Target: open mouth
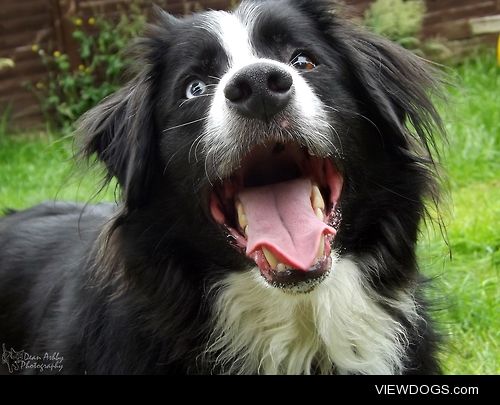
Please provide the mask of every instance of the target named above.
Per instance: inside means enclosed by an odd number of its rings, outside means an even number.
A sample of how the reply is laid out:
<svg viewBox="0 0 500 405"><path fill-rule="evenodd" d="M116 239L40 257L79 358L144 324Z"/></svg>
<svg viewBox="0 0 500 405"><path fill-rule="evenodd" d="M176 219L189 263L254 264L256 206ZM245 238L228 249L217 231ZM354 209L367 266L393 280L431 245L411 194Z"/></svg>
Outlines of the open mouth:
<svg viewBox="0 0 500 405"><path fill-rule="evenodd" d="M240 168L227 179L214 187L211 195L210 206L212 217L234 238L233 245L257 264L264 279L273 286L288 289L310 290L325 277L331 266L331 244L336 234L340 221L339 199L342 189L343 179L337 168L330 159L311 156L305 148L294 144L273 143L256 147L243 161Z"/></svg>

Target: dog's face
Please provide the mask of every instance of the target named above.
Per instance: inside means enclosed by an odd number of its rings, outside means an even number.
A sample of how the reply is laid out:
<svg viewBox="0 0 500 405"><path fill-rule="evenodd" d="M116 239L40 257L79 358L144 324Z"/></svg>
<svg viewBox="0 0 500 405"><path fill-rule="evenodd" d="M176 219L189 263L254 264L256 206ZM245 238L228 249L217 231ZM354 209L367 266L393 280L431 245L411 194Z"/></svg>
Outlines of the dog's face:
<svg viewBox="0 0 500 405"><path fill-rule="evenodd" d="M352 255L368 262L370 255L382 255L386 261L414 260L413 247L423 209L422 200L431 189L427 165L431 162L427 142L432 119L438 119L424 91L432 83L417 58L384 41L346 25L334 15L327 1L280 0L276 1L246 1L233 13L211 11L180 19L162 13L157 24L138 46L140 69L129 85L92 111L83 119L83 129L87 134L86 153L96 152L123 187L127 213L139 210L155 212L168 233L221 267L240 271L256 265L266 283L286 291L307 292L320 283L332 268L332 257ZM399 264L386 281L396 283L406 270Z"/></svg>

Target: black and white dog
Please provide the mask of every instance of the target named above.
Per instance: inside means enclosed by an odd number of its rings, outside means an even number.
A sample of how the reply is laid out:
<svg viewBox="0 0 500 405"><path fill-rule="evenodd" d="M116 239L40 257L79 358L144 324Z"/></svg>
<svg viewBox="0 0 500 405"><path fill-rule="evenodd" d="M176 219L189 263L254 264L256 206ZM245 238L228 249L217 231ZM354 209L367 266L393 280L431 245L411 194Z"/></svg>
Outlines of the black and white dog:
<svg viewBox="0 0 500 405"><path fill-rule="evenodd" d="M440 121L428 95L438 87L424 62L410 53L339 18L329 1L311 0L244 1L234 13L209 11L178 19L159 11L158 21L135 46L137 68L129 84L82 117L83 155L96 154L123 189L123 204L86 207L76 204L50 202L0 219L0 343L33 355L57 352L64 358L63 373L166 373L335 374L438 373L437 341L422 293L415 251L419 225L425 213L425 200L436 198L435 164L431 155L434 130L440 131Z"/></svg>

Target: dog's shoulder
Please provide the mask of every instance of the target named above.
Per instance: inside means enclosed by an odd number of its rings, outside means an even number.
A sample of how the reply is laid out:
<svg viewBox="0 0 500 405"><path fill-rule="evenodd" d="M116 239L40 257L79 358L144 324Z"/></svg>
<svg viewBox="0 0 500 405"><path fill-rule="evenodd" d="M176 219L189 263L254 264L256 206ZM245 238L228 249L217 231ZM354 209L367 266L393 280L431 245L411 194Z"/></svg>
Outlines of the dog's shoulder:
<svg viewBox="0 0 500 405"><path fill-rule="evenodd" d="M0 218L0 224L12 224L30 221L35 221L45 219L66 217L79 216L110 217L116 209L116 205L111 203L103 203L95 205L88 205L80 203L56 201L47 201L25 210L20 210L6 209L4 218Z"/></svg>
<svg viewBox="0 0 500 405"><path fill-rule="evenodd" d="M63 245L73 239L88 240L93 238L93 234L98 233L100 229L112 216L117 205L104 203L95 205L88 205L77 203L47 201L29 209L10 213L0 219L0 246L5 249L23 246L23 250L31 250L34 246L38 248L42 247L48 243L53 244Z"/></svg>

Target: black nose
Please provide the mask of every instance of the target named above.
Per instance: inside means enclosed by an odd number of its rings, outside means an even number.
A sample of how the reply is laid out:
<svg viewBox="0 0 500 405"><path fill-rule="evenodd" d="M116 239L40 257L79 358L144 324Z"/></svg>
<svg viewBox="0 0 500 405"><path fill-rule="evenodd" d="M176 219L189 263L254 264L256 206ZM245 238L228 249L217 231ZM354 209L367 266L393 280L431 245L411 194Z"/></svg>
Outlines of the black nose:
<svg viewBox="0 0 500 405"><path fill-rule="evenodd" d="M287 106L291 98L293 81L291 74L284 69L269 63L257 63L245 67L236 73L224 89L225 96L229 104L241 114L249 118L253 118L268 121Z"/></svg>

